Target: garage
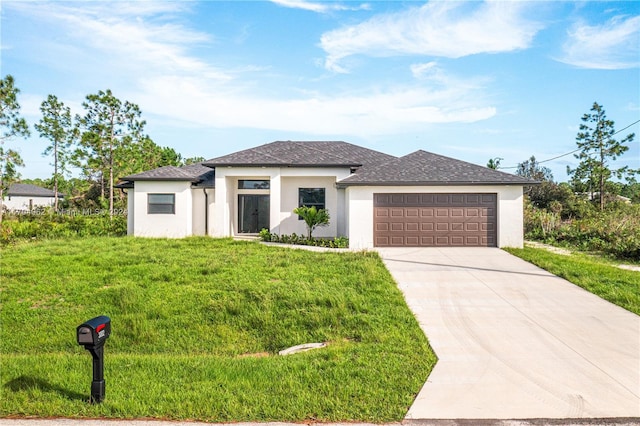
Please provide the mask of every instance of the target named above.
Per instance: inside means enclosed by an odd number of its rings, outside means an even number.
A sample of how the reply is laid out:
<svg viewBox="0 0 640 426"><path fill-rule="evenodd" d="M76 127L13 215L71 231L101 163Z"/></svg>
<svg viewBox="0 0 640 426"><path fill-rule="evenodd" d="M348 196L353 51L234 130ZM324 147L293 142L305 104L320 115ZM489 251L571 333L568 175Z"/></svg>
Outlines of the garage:
<svg viewBox="0 0 640 426"><path fill-rule="evenodd" d="M497 193L374 193L374 247L403 247L407 246L426 247L468 246L473 247L497 247Z"/></svg>

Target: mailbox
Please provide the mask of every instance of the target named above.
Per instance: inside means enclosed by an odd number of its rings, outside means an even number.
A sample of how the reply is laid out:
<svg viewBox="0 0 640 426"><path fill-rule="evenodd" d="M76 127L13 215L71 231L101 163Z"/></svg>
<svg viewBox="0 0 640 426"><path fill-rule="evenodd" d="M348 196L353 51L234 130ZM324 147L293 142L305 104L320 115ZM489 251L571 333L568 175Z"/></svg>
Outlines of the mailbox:
<svg viewBox="0 0 640 426"><path fill-rule="evenodd" d="M103 344L109 336L111 332L111 322L109 317L105 316L100 316L89 320L77 327L77 341L79 345L84 345L85 347L89 345L95 346Z"/></svg>
<svg viewBox="0 0 640 426"><path fill-rule="evenodd" d="M91 387L91 396L90 401L95 404L103 401L105 394L105 382L103 373L104 359L104 345L111 333L111 321L109 317L105 316L98 316L87 321L80 325L76 328L77 340L78 344L82 346L91 353L93 360L93 379Z"/></svg>

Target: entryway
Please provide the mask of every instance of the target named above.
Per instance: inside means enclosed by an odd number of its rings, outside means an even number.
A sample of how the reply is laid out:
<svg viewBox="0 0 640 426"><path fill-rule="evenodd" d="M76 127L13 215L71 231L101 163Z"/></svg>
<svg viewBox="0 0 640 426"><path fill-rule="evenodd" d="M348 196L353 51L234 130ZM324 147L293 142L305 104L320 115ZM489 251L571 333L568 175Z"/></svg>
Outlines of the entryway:
<svg viewBox="0 0 640 426"><path fill-rule="evenodd" d="M257 234L263 228L270 229L270 195L242 194L238 194L238 233L247 234Z"/></svg>

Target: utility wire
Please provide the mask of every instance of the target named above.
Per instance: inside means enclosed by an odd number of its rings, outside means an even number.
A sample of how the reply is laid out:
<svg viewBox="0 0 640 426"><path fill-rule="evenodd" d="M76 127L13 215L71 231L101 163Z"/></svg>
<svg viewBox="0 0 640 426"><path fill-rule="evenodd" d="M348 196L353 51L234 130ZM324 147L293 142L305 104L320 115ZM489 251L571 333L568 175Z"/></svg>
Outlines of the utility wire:
<svg viewBox="0 0 640 426"><path fill-rule="evenodd" d="M582 149L580 148L574 150L564 154L559 155L555 157L541 161L538 161L537 164L540 164L555 160L556 159L572 154ZM619 133L629 128L638 123L640 123L640 120L637 120L629 125L617 131L613 134L610 136L614 136ZM512 166L508 167L498 167L497 169L501 170L504 169L515 169L519 167L517 166Z"/></svg>

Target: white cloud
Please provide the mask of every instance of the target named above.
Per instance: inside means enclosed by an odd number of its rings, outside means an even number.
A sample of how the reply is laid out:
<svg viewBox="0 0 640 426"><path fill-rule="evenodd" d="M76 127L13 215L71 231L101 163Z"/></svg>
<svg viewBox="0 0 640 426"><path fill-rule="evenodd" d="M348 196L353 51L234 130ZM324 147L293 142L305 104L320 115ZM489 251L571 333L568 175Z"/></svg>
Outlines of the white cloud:
<svg viewBox="0 0 640 426"><path fill-rule="evenodd" d="M621 69L632 68L640 66L640 16L630 17L623 17L617 16L601 25L589 25L582 22L576 23L568 32L568 38L563 46L564 55L558 61L582 68L601 69Z"/></svg>
<svg viewBox="0 0 640 426"><path fill-rule="evenodd" d="M54 26L62 35L56 42L73 51L56 58L56 63L68 63L73 69L74 76L91 75L91 82L109 86L119 98L138 103L145 115L164 121L180 121L186 126L197 125L210 128L250 128L331 135L366 136L410 131L432 123L471 122L488 119L496 114L496 110L482 99L482 85L475 81L462 81L446 75L435 63L414 65L413 72L418 80L402 87L393 85L374 89L366 83L348 93L315 86L314 91L295 96L282 95L267 97L255 89L261 86L272 86L271 93L279 92L272 80L260 81L265 65L242 64L233 69L223 68L196 56L190 48L194 43L209 43L212 36L177 24L178 19L172 20L172 11L161 11L162 19L154 19L154 9L145 3L131 15L120 9L115 13L108 13L102 3L84 3L80 6L45 3L29 8L22 6L23 12L36 16L48 30ZM27 102L29 111L35 115L40 97L35 95ZM105 75L113 75L116 85L105 79ZM94 87L96 91L106 87Z"/></svg>
<svg viewBox="0 0 640 426"><path fill-rule="evenodd" d="M292 8L296 8L319 13L325 13L333 11L354 10L367 10L371 7L366 3L355 6L348 6L335 2L312 2L304 0L270 0L274 3L284 7Z"/></svg>
<svg viewBox="0 0 640 426"><path fill-rule="evenodd" d="M525 11L532 6L527 2L487 1L481 4L476 3L432 1L420 7L414 7L401 12L379 15L359 24L330 31L322 35L320 44L327 54L325 64L326 68L338 72L348 72L339 62L349 56L359 54L380 57L403 55L417 55L456 58L481 53L493 53L513 51L527 48L541 25L526 18Z"/></svg>
<svg viewBox="0 0 640 426"><path fill-rule="evenodd" d="M194 31L183 26L169 21L172 14L183 11L182 2L126 2L104 3L106 2L60 4L56 2L46 3L9 3L15 10L64 29L65 36L45 41L54 46L50 49L72 50L89 58L100 58L103 70L112 69L114 74L133 73L162 73L171 72L203 75L209 78L230 79L230 75L190 55L188 51L192 46L211 42L211 36L205 33ZM84 66L83 62L77 58L69 58L80 67Z"/></svg>
<svg viewBox="0 0 640 426"><path fill-rule="evenodd" d="M479 105L479 101L469 101L474 95L466 88L445 88L435 91L424 88L391 88L385 91L370 94L332 95L317 93L296 99L272 99L231 92L220 86L203 87L200 81L174 77L149 81L144 84L143 91L135 95L144 111L210 127L243 127L320 134L339 134L363 137L407 131L432 123L473 122L488 119L496 114L495 107Z"/></svg>

